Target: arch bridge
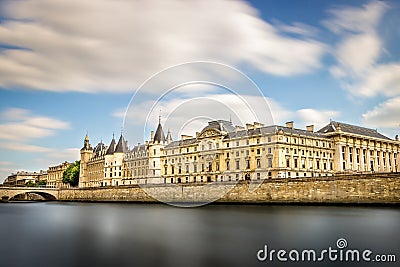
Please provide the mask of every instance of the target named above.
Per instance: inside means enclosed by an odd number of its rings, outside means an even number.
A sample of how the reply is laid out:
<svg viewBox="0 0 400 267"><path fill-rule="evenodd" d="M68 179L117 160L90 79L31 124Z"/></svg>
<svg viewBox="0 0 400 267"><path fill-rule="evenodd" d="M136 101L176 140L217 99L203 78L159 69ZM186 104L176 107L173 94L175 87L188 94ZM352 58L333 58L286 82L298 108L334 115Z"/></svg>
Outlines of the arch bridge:
<svg viewBox="0 0 400 267"><path fill-rule="evenodd" d="M56 200L58 199L58 195L59 189L57 188L52 188L30 187L0 187L0 195L1 201L6 202L12 199L16 196L18 195L22 195L30 193L32 194L36 194L43 197L46 200Z"/></svg>

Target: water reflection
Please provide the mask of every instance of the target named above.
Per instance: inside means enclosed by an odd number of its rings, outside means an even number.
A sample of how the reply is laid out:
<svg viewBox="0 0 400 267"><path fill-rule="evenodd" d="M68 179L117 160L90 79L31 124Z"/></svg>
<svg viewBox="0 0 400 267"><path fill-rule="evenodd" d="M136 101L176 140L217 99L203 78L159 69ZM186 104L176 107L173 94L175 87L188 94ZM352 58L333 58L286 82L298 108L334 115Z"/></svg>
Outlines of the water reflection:
<svg viewBox="0 0 400 267"><path fill-rule="evenodd" d="M292 264L257 262L256 252L266 244L275 249L300 249L313 248L317 250L333 246L338 238L343 237L347 239L350 247L361 249L367 248L382 253L394 253L400 259L400 241L398 237L400 214L400 208L364 207L305 206L256 206L210 205L194 209L176 208L160 204L116 204L66 203L49 202L45 203L10 203L0 205L0 232L2 241L0 245L1 266L200 266L290 266ZM324 266L338 266L338 264L324 262ZM294 266L310 266L310 263L298 263ZM340 266L357 266L347 263ZM395 266L385 262L384 266Z"/></svg>

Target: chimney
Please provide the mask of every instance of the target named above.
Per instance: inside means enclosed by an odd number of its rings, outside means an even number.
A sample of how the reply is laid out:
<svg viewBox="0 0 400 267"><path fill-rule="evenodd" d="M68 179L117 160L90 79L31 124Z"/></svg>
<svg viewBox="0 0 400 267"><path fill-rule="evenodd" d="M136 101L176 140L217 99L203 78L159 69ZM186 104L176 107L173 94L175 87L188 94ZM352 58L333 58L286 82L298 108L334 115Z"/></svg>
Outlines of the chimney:
<svg viewBox="0 0 400 267"><path fill-rule="evenodd" d="M395 141L399 141L399 136L397 134L395 137Z"/></svg>
<svg viewBox="0 0 400 267"><path fill-rule="evenodd" d="M253 125L253 124L246 123L246 130L250 130L254 128Z"/></svg>
<svg viewBox="0 0 400 267"><path fill-rule="evenodd" d="M264 126L264 124L258 122L254 122L254 128L257 129L255 128L260 128Z"/></svg>
<svg viewBox="0 0 400 267"><path fill-rule="evenodd" d="M128 151L129 149L129 145L127 140L125 140L125 147Z"/></svg>
<svg viewBox="0 0 400 267"><path fill-rule="evenodd" d="M182 134L181 136L181 140L184 140L193 138L193 136L187 135Z"/></svg>
<svg viewBox="0 0 400 267"><path fill-rule="evenodd" d="M155 140L154 139L154 135L155 135L154 131L151 131L151 141Z"/></svg>
<svg viewBox="0 0 400 267"><path fill-rule="evenodd" d="M314 125L310 125L306 126L306 131L309 132L314 132Z"/></svg>
<svg viewBox="0 0 400 267"><path fill-rule="evenodd" d="M246 129L242 126L235 126L235 130L236 132L239 131Z"/></svg>
<svg viewBox="0 0 400 267"><path fill-rule="evenodd" d="M290 122L286 122L286 127L292 129L293 129L294 125L294 122L292 121L288 121Z"/></svg>

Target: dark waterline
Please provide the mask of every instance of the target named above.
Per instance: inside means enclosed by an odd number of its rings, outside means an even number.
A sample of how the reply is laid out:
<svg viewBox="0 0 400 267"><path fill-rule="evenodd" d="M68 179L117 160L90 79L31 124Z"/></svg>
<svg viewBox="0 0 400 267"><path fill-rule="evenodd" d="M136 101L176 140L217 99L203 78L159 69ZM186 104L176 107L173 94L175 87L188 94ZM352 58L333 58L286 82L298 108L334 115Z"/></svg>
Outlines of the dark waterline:
<svg viewBox="0 0 400 267"><path fill-rule="evenodd" d="M396 255L397 263L364 263L365 266L399 266L400 258L400 209L396 207L305 206L263 205L210 205L197 208L177 208L161 204L84 203L39 202L35 203L23 203L0 203L0 266L174 266L334 266L359 266L363 263L337 262L325 261L319 264L310 262L296 263L260 262L256 258L257 251L267 245L271 249L299 250L308 249L322 250L331 247L336 248L336 239L345 238L348 243L348 248L361 250L370 249L375 253Z"/></svg>

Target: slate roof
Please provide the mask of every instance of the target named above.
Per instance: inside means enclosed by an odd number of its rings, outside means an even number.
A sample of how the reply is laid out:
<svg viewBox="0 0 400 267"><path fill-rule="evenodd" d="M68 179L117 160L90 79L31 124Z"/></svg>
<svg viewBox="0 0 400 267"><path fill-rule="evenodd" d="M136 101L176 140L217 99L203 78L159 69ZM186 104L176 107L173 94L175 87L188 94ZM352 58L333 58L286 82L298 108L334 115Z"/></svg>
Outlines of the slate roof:
<svg viewBox="0 0 400 267"><path fill-rule="evenodd" d="M94 149L94 153L96 153L100 152L105 149L105 145L101 142L99 143L98 143Z"/></svg>
<svg viewBox="0 0 400 267"><path fill-rule="evenodd" d="M235 130L235 128L232 123L233 122L222 120L218 120L209 122L208 121L208 125L204 128L203 128L202 132L207 130L210 129L216 129L219 131L231 132Z"/></svg>
<svg viewBox="0 0 400 267"><path fill-rule="evenodd" d="M114 153L122 153L126 150L125 146L125 142L123 137L122 134L121 135L118 142L116 147Z"/></svg>
<svg viewBox="0 0 400 267"><path fill-rule="evenodd" d="M166 140L165 137L161 124L162 123L159 123L155 134L154 137L153 141L157 141L159 142L163 141L164 142Z"/></svg>
<svg viewBox="0 0 400 267"><path fill-rule="evenodd" d="M343 132L359 135L365 136L382 139L391 140L393 139L391 139L378 132L377 130L348 124L340 122L332 121L329 124L319 130L318 133L327 134L336 132L337 129L340 125L340 130Z"/></svg>
<svg viewBox="0 0 400 267"><path fill-rule="evenodd" d="M114 154L115 148L115 140L113 135L113 138L111 142L109 147L108 148L108 149L106 153L107 155L111 155Z"/></svg>
<svg viewBox="0 0 400 267"><path fill-rule="evenodd" d="M285 133L300 135L316 137L322 138L326 138L327 137L322 134L317 132L311 132L301 129L291 128L283 126L276 125L272 125L270 126L266 126L254 129L245 130L241 130L236 132L229 132L225 137L225 139L230 139L243 137L248 136L266 135L270 134L274 134L282 130Z"/></svg>

